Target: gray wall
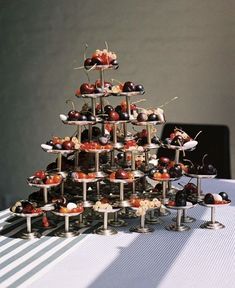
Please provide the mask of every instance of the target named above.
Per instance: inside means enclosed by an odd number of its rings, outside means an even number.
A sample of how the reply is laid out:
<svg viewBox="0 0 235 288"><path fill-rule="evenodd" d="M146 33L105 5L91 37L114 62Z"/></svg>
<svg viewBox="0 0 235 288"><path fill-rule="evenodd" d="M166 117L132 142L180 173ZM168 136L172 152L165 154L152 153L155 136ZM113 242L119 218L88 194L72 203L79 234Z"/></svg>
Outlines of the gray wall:
<svg viewBox="0 0 235 288"><path fill-rule="evenodd" d="M55 158L42 151L40 145L54 134L63 136L72 134L73 129L65 126L60 122L58 114L69 111L65 104L66 99L73 98L79 107L81 101L75 99L74 92L86 78L84 72L72 69L82 64L84 43L89 43L89 53L98 48L104 48L104 40L108 41L111 50L117 52L120 64L120 69L107 75L123 81L130 80L144 84L148 101L144 107L159 105L178 95L179 100L165 108L168 121L195 123L219 123L228 125L231 133L231 144L233 177L235 177L235 127L234 123L235 57L235 1L222 0L155 0L143 1L139 0L119 1L101 0L97 1L73 0L0 0L0 88L1 106L0 121L1 125L0 158L1 176L0 181L1 207L7 206L16 199L27 197L31 190L24 179L38 169L42 169ZM96 80L96 74L92 73L92 80ZM110 102L117 104L117 100L110 99Z"/></svg>

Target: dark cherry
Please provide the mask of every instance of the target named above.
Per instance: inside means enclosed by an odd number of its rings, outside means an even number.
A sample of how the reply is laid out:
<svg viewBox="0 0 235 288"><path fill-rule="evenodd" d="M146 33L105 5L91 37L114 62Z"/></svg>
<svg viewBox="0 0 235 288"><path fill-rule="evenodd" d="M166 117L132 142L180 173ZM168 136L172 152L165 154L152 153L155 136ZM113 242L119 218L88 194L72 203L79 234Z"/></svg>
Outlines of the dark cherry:
<svg viewBox="0 0 235 288"><path fill-rule="evenodd" d="M83 83L80 87L80 93L83 94L93 94L95 90L95 85L93 84L87 83Z"/></svg>
<svg viewBox="0 0 235 288"><path fill-rule="evenodd" d="M84 114L80 114L80 118L79 116L78 121L87 121L87 116Z"/></svg>
<svg viewBox="0 0 235 288"><path fill-rule="evenodd" d="M113 106L109 105L105 105L107 106L104 106L104 112L108 114L109 112L114 110Z"/></svg>
<svg viewBox="0 0 235 288"><path fill-rule="evenodd" d="M182 170L180 166L181 165L175 164L174 166L169 169L169 173L171 178L177 178L182 176Z"/></svg>
<svg viewBox="0 0 235 288"><path fill-rule="evenodd" d="M121 169L118 169L115 174L115 178L118 179L128 179L128 174L125 170Z"/></svg>
<svg viewBox="0 0 235 288"><path fill-rule="evenodd" d="M116 67L114 68L117 69L119 68L119 64L117 60L115 59L111 61L110 64Z"/></svg>
<svg viewBox="0 0 235 288"><path fill-rule="evenodd" d="M124 154L125 153L121 152L117 154L117 159L119 160L123 160L124 158Z"/></svg>
<svg viewBox="0 0 235 288"><path fill-rule="evenodd" d="M204 198L205 205L206 204L214 204L214 198L212 194L211 193L207 193Z"/></svg>
<svg viewBox="0 0 235 288"><path fill-rule="evenodd" d="M15 213L22 213L23 211L23 206L16 206L15 211Z"/></svg>
<svg viewBox="0 0 235 288"><path fill-rule="evenodd" d="M85 69L89 69L91 65L92 67L94 64L92 60L92 58L87 58L86 60L85 58L84 65Z"/></svg>
<svg viewBox="0 0 235 288"><path fill-rule="evenodd" d="M52 140L50 140L45 143L48 145L53 146L54 145Z"/></svg>
<svg viewBox="0 0 235 288"><path fill-rule="evenodd" d="M96 117L93 115L88 113L87 117L87 121L96 121Z"/></svg>
<svg viewBox="0 0 235 288"><path fill-rule="evenodd" d="M153 113L149 115L148 116L148 121L158 121L159 119L158 120L158 115L154 113Z"/></svg>
<svg viewBox="0 0 235 288"><path fill-rule="evenodd" d="M184 144L184 140L182 136L180 135L178 135L174 137L171 142L171 145L178 146L182 146Z"/></svg>
<svg viewBox="0 0 235 288"><path fill-rule="evenodd" d="M224 200L228 201L229 199L228 198L228 194L225 192L220 192L219 194L222 198Z"/></svg>
<svg viewBox="0 0 235 288"><path fill-rule="evenodd" d="M129 120L129 114L126 112L120 112L119 114L120 120Z"/></svg>
<svg viewBox="0 0 235 288"><path fill-rule="evenodd" d="M135 84L133 82L129 81L128 81L124 83L123 88L123 92L131 92L135 91Z"/></svg>
<svg viewBox="0 0 235 288"><path fill-rule="evenodd" d="M73 150L75 145L74 142L70 141L64 141L62 145L63 149L68 150Z"/></svg>
<svg viewBox="0 0 235 288"><path fill-rule="evenodd" d="M176 194L175 198L175 202L176 206L186 206L186 194L184 190L179 190Z"/></svg>
<svg viewBox="0 0 235 288"><path fill-rule="evenodd" d="M118 113L122 112L122 106L121 105L117 105L115 108L115 111Z"/></svg>
<svg viewBox="0 0 235 288"><path fill-rule="evenodd" d="M138 84L136 85L135 86L135 91L144 92L144 88L143 85L139 84Z"/></svg>
<svg viewBox="0 0 235 288"><path fill-rule="evenodd" d="M146 113L140 112L142 113L139 113L137 117L137 121L142 122L144 122L148 120L148 117Z"/></svg>
<svg viewBox="0 0 235 288"><path fill-rule="evenodd" d="M98 65L103 65L103 61L101 57L95 56L96 57L92 57L92 62L94 66L95 64Z"/></svg>
<svg viewBox="0 0 235 288"><path fill-rule="evenodd" d="M68 113L68 120L73 121L79 120L77 119L80 117L80 113L78 111L74 110L70 110Z"/></svg>
<svg viewBox="0 0 235 288"><path fill-rule="evenodd" d="M170 162L170 159L166 157L160 157L158 161L159 165L164 166L162 167L166 167Z"/></svg>

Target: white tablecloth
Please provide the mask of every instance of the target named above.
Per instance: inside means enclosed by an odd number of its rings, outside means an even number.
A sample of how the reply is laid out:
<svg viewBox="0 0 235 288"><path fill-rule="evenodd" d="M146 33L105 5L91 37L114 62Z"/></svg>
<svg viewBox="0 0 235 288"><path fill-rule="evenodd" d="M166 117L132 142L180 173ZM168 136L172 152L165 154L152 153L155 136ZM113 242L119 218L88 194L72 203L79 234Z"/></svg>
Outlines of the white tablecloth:
<svg viewBox="0 0 235 288"><path fill-rule="evenodd" d="M11 224L6 222L9 217L9 211L3 211L0 215L0 224L5 234L0 237L0 287L22 287L39 288L52 286L58 288L63 287L95 288L108 287L117 288L121 287L150 288L154 287L167 288L171 287L188 288L231 288L235 288L235 206L235 180L219 180L202 180L202 188L204 193L210 192L215 193L226 191L229 195L232 202L230 206L216 208L216 220L227 226L220 230L201 229L200 224L210 220L210 209L199 205L188 210L188 215L198 219L193 223L188 223L192 230L181 232L166 231L165 226L172 222L172 218L176 213L171 209L172 214L162 218L162 224L151 225L156 229L153 233L141 234L129 232L130 225L124 228L118 228L118 234L111 236L103 236L94 234L89 231L75 238L63 239L53 236L53 231L45 231L42 238L29 241L14 238L14 233L22 228L24 224L20 219L13 219ZM131 225L138 225L138 220L128 220Z"/></svg>

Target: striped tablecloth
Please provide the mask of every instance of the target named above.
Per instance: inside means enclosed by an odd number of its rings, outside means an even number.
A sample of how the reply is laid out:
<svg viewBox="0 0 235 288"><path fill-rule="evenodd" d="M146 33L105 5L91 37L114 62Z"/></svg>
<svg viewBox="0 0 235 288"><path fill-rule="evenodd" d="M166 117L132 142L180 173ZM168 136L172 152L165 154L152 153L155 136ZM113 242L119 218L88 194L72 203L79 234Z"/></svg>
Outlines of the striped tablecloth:
<svg viewBox="0 0 235 288"><path fill-rule="evenodd" d="M96 235L92 233L93 227L86 230L79 236L68 239L59 238L54 236L55 229L43 231L42 238L28 241L16 237L17 233L25 227L25 219L20 219L14 216L7 210L0 213L0 226L1 230L0 243L0 287L22 287L39 288L53 286L57 288L63 287L96 288L106 287L119 288L132 287L139 288L143 287L150 288L156 287L167 288L173 285L182 288L225 288L235 288L235 214L235 181L229 180L203 180L202 187L205 192L217 193L221 191L227 191L232 201L230 206L216 209L216 219L226 225L224 229L213 231L199 228L201 223L210 220L210 209L198 205L187 212L198 221L189 224L191 230L183 232L173 232L165 230L165 226L172 222L175 211L169 216L161 218L161 224L153 225L155 232L147 234L129 233L130 226L139 224L138 219L128 220L128 227L118 228L118 234L111 236ZM60 229L64 223L61 222L56 229ZM33 223L40 220L34 219Z"/></svg>

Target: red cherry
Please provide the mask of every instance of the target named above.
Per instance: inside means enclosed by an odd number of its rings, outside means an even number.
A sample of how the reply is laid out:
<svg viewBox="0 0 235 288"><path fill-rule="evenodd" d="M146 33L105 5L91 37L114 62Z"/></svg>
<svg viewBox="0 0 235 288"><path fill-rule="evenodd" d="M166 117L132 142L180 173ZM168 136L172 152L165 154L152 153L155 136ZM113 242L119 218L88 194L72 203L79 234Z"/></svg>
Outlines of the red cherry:
<svg viewBox="0 0 235 288"><path fill-rule="evenodd" d="M39 179L44 180L46 177L46 172L42 170L39 170L35 172L34 175L36 177L41 178Z"/></svg>
<svg viewBox="0 0 235 288"><path fill-rule="evenodd" d="M80 93L83 94L93 94L95 90L95 85L93 84L87 83L83 83L80 87Z"/></svg>
<svg viewBox="0 0 235 288"><path fill-rule="evenodd" d="M64 141L62 144L63 149L68 150L73 150L75 145L74 142L70 141Z"/></svg>
<svg viewBox="0 0 235 288"><path fill-rule="evenodd" d="M119 119L119 114L115 111L113 110L109 112L108 116L108 120L111 121L118 121Z"/></svg>
<svg viewBox="0 0 235 288"><path fill-rule="evenodd" d="M128 179L128 174L125 170L121 169L118 169L115 174L115 178L118 179Z"/></svg>

